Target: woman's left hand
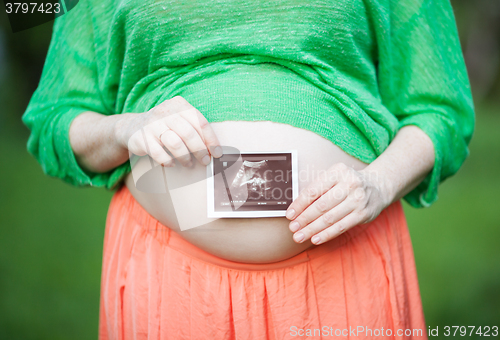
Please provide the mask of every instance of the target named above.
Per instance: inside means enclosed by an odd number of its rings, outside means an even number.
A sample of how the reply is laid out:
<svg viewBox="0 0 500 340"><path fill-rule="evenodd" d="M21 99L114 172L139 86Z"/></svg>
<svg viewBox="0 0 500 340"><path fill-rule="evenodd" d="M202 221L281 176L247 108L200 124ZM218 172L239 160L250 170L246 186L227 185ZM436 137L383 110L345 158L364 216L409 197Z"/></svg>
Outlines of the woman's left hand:
<svg viewBox="0 0 500 340"><path fill-rule="evenodd" d="M371 172L365 169L358 171L342 163L337 163L328 170L325 177L312 183L304 190L299 195L292 203L287 210L286 217L291 220L289 227L294 234L293 239L300 244L310 238L312 243L317 245L331 240L344 232L357 225L374 220L393 200L389 186L376 172Z"/></svg>

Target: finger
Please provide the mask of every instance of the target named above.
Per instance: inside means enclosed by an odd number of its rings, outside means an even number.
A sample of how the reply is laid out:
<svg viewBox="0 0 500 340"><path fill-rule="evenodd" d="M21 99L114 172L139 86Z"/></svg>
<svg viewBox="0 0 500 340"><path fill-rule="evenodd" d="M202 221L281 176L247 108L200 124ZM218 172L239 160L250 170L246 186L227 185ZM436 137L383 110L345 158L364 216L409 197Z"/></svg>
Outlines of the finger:
<svg viewBox="0 0 500 340"><path fill-rule="evenodd" d="M181 138L172 130L168 130L161 135L161 142L165 147L172 155L176 159L185 167L191 167L192 165L191 157L190 153L188 149Z"/></svg>
<svg viewBox="0 0 500 340"><path fill-rule="evenodd" d="M346 201L343 201L341 204L323 214L318 218L295 233L293 237L295 241L301 243L309 239L314 235L328 228L334 224L342 219L353 211L354 207Z"/></svg>
<svg viewBox="0 0 500 340"><path fill-rule="evenodd" d="M348 195L346 185L338 184L334 186L315 201L311 204L299 215L290 223L289 227L292 232L295 232L317 219L345 200Z"/></svg>
<svg viewBox="0 0 500 340"><path fill-rule="evenodd" d="M197 131L201 137L212 156L218 158L222 156L223 152L217 137L213 129L205 117L185 99L180 96L176 96L164 102L157 106L158 111L170 116L173 113L178 113L192 125Z"/></svg>
<svg viewBox="0 0 500 340"><path fill-rule="evenodd" d="M197 110L193 108L193 110L188 110L181 112L181 116L185 119L194 127L201 137L209 151L211 155L217 158L222 156L223 152L218 139L212 127L204 116Z"/></svg>
<svg viewBox="0 0 500 340"><path fill-rule="evenodd" d="M129 152L134 154L138 156L144 156L148 154L146 146L145 141L142 134L142 130L140 130L135 133L132 136L128 141L127 146Z"/></svg>
<svg viewBox="0 0 500 340"><path fill-rule="evenodd" d="M148 155L156 162L164 166L173 166L175 165L171 156L165 151L163 147L159 142L154 135L145 133L143 133L144 142Z"/></svg>
<svg viewBox="0 0 500 340"><path fill-rule="evenodd" d="M316 245L322 244L335 238L346 231L362 223L364 218L354 210L342 219L338 221L331 226L313 236L311 242Z"/></svg>
<svg viewBox="0 0 500 340"><path fill-rule="evenodd" d="M179 135L174 131L175 135L167 136L167 132L173 129L179 131L185 128L195 130L177 114L172 114L169 116L156 120L152 123L149 124L143 129L157 138L158 142L163 145L185 166L190 166L191 158L188 148L186 145L185 141L181 140L184 146L180 145L178 139ZM199 136L197 136L198 140L198 146L192 146L193 148L202 149L201 151L193 153L202 164L207 165L210 161L210 157L207 149ZM164 143L172 143L172 145L168 146ZM173 150L177 148L182 148L178 150ZM196 135L196 132L191 132Z"/></svg>
<svg viewBox="0 0 500 340"><path fill-rule="evenodd" d="M210 155L208 150L204 142L201 137L193 126L185 119L181 115L177 114L173 114L166 118L166 122L169 128L175 132L182 140L186 146L194 156L201 164L206 165L210 164Z"/></svg>
<svg viewBox="0 0 500 340"><path fill-rule="evenodd" d="M288 208L286 213L286 217L291 220L303 212L308 206L322 195L331 188L338 183L340 179L343 172L347 171L347 166L341 163L338 164L327 171L325 178L316 181L312 183L305 189L300 193L296 200L295 199Z"/></svg>
<svg viewBox="0 0 500 340"><path fill-rule="evenodd" d="M144 127L144 131L148 134L150 134L156 137L159 142L160 140L160 136L165 132L170 129L168 126L166 118L164 117L165 118L155 120Z"/></svg>

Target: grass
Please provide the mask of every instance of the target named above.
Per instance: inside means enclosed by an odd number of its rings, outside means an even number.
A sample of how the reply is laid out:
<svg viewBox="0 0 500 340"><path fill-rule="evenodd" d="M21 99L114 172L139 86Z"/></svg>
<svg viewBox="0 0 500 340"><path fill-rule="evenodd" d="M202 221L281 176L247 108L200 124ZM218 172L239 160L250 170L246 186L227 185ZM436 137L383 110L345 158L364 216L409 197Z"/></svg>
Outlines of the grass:
<svg viewBox="0 0 500 340"><path fill-rule="evenodd" d="M112 194L102 189L76 189L57 180L44 176L38 164L26 151L24 138L11 138L3 134L0 138L0 150L5 162L0 169L0 212L1 216L0 243L0 339L72 339L97 339L101 258L106 211ZM442 339L444 326L486 326L500 325L500 212L498 208L500 188L499 172L500 168L500 107L478 110L477 128L470 147L471 155L457 175L444 182L440 188L440 199L430 208L417 210L404 205L412 237L425 315L428 326L438 327Z"/></svg>

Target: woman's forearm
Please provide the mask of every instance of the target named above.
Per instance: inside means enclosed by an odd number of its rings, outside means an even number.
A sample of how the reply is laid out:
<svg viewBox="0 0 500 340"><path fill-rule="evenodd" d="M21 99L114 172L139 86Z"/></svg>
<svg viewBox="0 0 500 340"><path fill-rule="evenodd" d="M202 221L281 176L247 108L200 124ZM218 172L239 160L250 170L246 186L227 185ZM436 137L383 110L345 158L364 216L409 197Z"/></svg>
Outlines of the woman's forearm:
<svg viewBox="0 0 500 340"><path fill-rule="evenodd" d="M76 117L73 121L70 127L69 134L70 143L76 158L78 162L83 169L91 172L100 173L106 172L118 166L128 160L129 154L127 149L118 143L115 137L115 131L121 119L123 119L122 115L114 115L108 116L93 112L84 112Z"/></svg>
<svg viewBox="0 0 500 340"><path fill-rule="evenodd" d="M419 127L412 125L401 128L387 149L373 162L361 171L381 184L388 196L389 203L399 200L412 190L427 176L434 166L435 156L434 146L430 138Z"/></svg>
<svg viewBox="0 0 500 340"><path fill-rule="evenodd" d="M106 172L122 164L129 159L129 151L139 156L148 155L159 164L166 166L175 166L175 160L184 166L192 166L192 156L201 163L205 165L209 164L211 157L222 157L222 151L216 135L206 118L182 97L177 96L159 104L149 111L142 113L126 113L108 116L93 112L85 112L77 116L73 121L70 127L69 136L71 147L80 166L85 170L97 173Z"/></svg>

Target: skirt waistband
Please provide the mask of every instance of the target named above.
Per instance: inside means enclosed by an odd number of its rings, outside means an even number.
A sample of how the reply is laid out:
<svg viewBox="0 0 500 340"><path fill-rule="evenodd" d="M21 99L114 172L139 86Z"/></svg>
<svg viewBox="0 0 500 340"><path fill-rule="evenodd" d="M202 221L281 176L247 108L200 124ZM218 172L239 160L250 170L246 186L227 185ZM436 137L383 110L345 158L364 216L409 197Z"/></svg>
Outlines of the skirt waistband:
<svg viewBox="0 0 500 340"><path fill-rule="evenodd" d="M330 253L343 246L350 240L366 230L370 226L385 218L385 215L394 209L402 209L401 203L397 201L387 208L373 221L369 223L359 225L351 229L332 240L318 246L314 246L288 259L277 262L260 264L235 262L218 257L207 252L190 243L183 238L176 232L162 224L152 216L138 203L124 184L114 195L113 200L118 200L115 204L122 205L126 205L128 209L129 217L134 219L143 230L153 236L157 241L166 246L176 250L198 260L218 266L236 270L253 271L266 271L289 267L300 264Z"/></svg>

